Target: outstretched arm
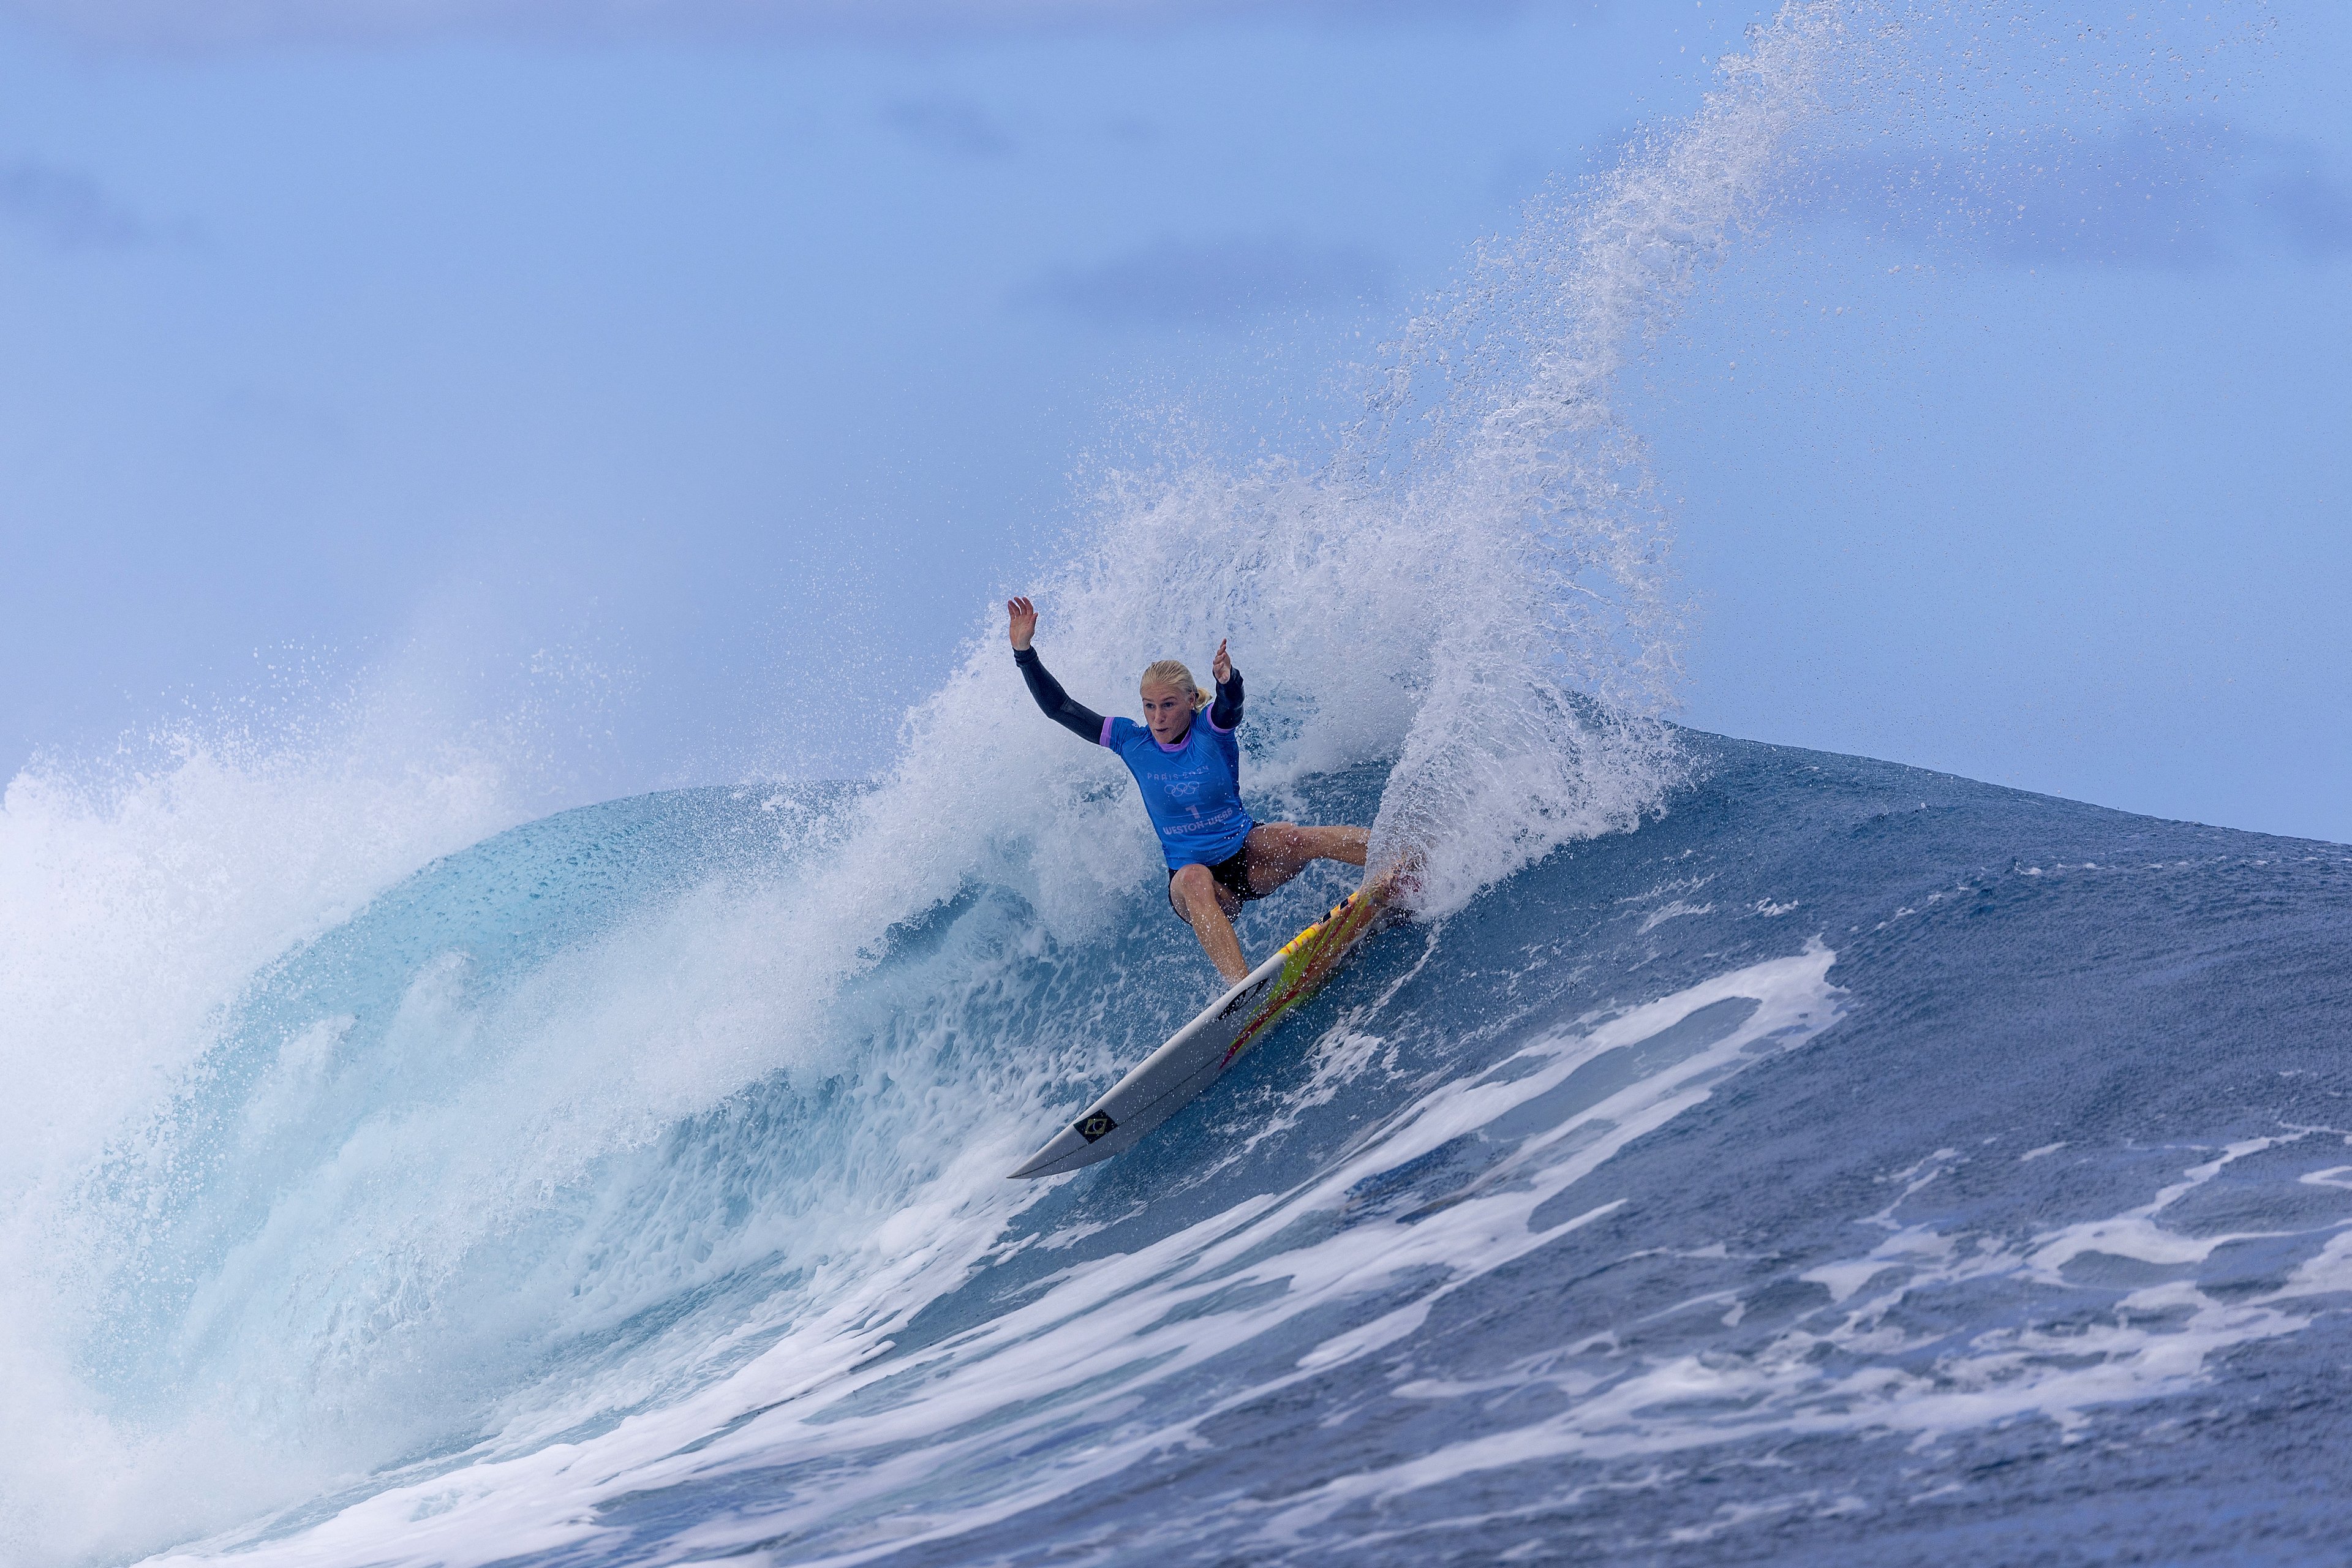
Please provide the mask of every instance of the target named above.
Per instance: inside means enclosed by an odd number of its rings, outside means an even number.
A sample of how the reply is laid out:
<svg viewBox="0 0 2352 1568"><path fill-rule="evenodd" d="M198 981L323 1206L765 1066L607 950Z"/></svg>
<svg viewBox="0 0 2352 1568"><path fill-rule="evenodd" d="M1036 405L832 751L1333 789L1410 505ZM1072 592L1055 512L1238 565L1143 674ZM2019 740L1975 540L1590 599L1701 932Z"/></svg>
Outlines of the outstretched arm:
<svg viewBox="0 0 2352 1568"><path fill-rule="evenodd" d="M1070 700L1057 680L1047 671L1031 645L1039 615L1031 601L1024 596L1008 601L1009 634L1016 663L1033 697L1045 715L1090 743L1101 743L1107 739L1107 722L1102 716Z"/></svg>
<svg viewBox="0 0 2352 1568"><path fill-rule="evenodd" d="M1209 715L1213 728L1225 732L1233 730L1240 723L1244 698L1242 678L1231 662L1225 644L1222 639L1213 663L1213 673L1216 685L1216 696Z"/></svg>

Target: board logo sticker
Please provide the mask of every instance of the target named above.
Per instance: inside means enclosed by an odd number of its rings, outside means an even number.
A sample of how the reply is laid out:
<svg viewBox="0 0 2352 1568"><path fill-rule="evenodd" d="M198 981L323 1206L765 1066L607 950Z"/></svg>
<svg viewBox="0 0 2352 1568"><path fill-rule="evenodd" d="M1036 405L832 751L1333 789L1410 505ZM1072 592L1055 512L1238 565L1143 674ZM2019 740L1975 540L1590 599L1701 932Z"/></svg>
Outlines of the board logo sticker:
<svg viewBox="0 0 2352 1568"><path fill-rule="evenodd" d="M1116 1122L1106 1114L1097 1111L1083 1118L1074 1124L1076 1129L1088 1143L1098 1140L1115 1128Z"/></svg>
<svg viewBox="0 0 2352 1568"><path fill-rule="evenodd" d="M1219 1013L1220 1019L1229 1018L1236 1012L1255 1004L1265 990L1269 982L1262 981L1257 985L1250 987L1234 997Z"/></svg>

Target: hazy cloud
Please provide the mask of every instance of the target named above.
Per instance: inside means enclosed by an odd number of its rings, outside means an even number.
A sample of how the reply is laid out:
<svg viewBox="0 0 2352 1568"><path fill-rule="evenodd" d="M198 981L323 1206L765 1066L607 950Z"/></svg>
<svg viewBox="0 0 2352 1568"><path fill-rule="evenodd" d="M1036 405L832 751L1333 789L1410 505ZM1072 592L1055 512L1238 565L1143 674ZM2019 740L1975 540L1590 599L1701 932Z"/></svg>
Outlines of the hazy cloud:
<svg viewBox="0 0 2352 1568"><path fill-rule="evenodd" d="M289 43L367 43L451 36L533 37L568 40L659 37L763 37L786 42L847 39L918 45L1017 33L1102 30L1286 16L1335 24L1406 19L1486 20L1517 13L1542 0L0 0L0 17L20 18L85 43L148 49L207 49Z"/></svg>
<svg viewBox="0 0 2352 1568"><path fill-rule="evenodd" d="M2255 198L2257 205L2278 226L2291 245L2316 259L2352 254L2352 190L2308 169L2300 173L2277 175L2261 183Z"/></svg>
<svg viewBox="0 0 2352 1568"><path fill-rule="evenodd" d="M63 249L125 248L147 243L154 237L149 226L115 200L91 177L77 172L28 162L0 163L0 220Z"/></svg>
<svg viewBox="0 0 2352 1568"><path fill-rule="evenodd" d="M919 144L953 155L975 158L1005 157L1014 151L1014 142L982 105L974 101L942 94L895 103L885 111L884 121Z"/></svg>
<svg viewBox="0 0 2352 1568"><path fill-rule="evenodd" d="M2210 266L2281 239L2306 256L2323 258L2352 251L2352 191L2321 172L2316 149L2201 124L2148 122L2098 136L2006 138L1968 149L1911 148L1832 157L1801 176L1793 193L1799 207L1876 233L1951 247L2016 263L2077 263L2175 268Z"/></svg>
<svg viewBox="0 0 2352 1568"><path fill-rule="evenodd" d="M1232 330L1256 315L1323 304L1380 299L1386 294L1390 268L1384 259L1362 247L1310 246L1279 236L1191 243L1167 237L1092 266L1054 268L1015 292L1013 303L1020 308L1047 310L1099 324L1158 326L1201 325Z"/></svg>

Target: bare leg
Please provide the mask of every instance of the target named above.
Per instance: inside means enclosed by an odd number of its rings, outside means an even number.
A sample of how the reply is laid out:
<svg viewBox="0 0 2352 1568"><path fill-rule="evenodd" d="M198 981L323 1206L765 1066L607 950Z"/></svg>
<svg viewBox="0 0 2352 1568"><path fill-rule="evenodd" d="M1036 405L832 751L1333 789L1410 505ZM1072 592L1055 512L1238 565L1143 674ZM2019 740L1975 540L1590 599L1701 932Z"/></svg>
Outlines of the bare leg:
<svg viewBox="0 0 2352 1568"><path fill-rule="evenodd" d="M1360 867L1366 864L1369 829L1352 826L1302 826L1286 822L1255 826L1244 841L1245 862L1253 890L1261 895L1272 892L1297 875L1308 864L1317 859L1329 859Z"/></svg>
<svg viewBox="0 0 2352 1568"><path fill-rule="evenodd" d="M1231 925L1233 911L1223 907L1226 897L1206 866L1193 865L1180 868L1171 885L1171 893L1180 910L1192 924L1203 949L1229 984L1245 979L1249 970Z"/></svg>

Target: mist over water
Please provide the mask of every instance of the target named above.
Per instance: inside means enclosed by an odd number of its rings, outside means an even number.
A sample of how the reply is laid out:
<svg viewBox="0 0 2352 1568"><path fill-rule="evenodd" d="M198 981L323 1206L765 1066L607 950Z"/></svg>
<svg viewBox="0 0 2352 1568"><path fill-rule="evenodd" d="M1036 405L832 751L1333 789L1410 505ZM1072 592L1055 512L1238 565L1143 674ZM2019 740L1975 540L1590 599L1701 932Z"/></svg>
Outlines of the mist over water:
<svg viewBox="0 0 2352 1568"><path fill-rule="evenodd" d="M1479 1561L1528 1543L1736 1554L1743 1520L1818 1521L1814 1544L1939 1484L2032 1519L2031 1483L1970 1479L1984 1453L2211 1387L2242 1346L2327 1342L2344 1279L2341 1132L2326 1126L2316 1046L2224 1095L2193 1063L2248 1049L2244 1022L2206 1000L2142 1045L2183 1095L2138 1123L2019 1069L2000 1089L1961 1093L1968 1048L2079 1082L2190 963L2247 985L2232 922L2266 909L2314 1042L2341 1035L2342 854L2094 812L1876 764L1719 742L1671 726L1685 617L1670 574L1671 521L1617 385L1857 97L1903 58L1878 9L1805 4L1758 32L1689 120L1649 131L1600 179L1543 202L1409 323L1333 450L1240 467L1188 456L1102 479L1085 532L1036 594L1041 652L1081 701L1118 710L1145 661L1231 647L1251 683L1244 785L1259 817L1372 822L1376 853L1425 857L1423 908L1220 1090L1118 1163L1040 1187L1002 1178L1050 1129L1198 1008L1215 979L1168 909L1152 837L1117 764L1035 719L990 610L877 781L675 791L537 817L528 749L353 717L278 747L205 745L105 783L36 767L10 784L0 822L0 939L8 953L0 1108L0 1376L22 1409L0 1444L0 1534L11 1561L364 1563L1120 1560ZM1239 924L1262 954L1352 883L1323 867ZM2059 1042L2034 1038L2061 983L2040 966L2092 931L2105 942ZM2200 1194L2239 1180L2237 1215L2197 1216ZM1965 1047L1937 1009L1954 993L1974 1009Z"/></svg>

